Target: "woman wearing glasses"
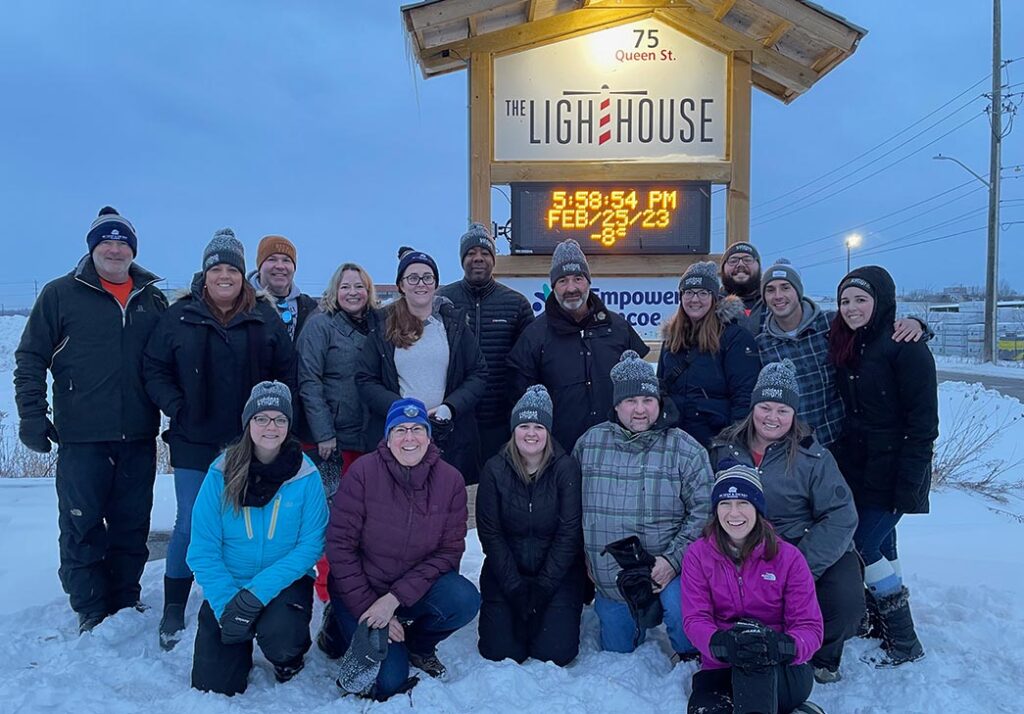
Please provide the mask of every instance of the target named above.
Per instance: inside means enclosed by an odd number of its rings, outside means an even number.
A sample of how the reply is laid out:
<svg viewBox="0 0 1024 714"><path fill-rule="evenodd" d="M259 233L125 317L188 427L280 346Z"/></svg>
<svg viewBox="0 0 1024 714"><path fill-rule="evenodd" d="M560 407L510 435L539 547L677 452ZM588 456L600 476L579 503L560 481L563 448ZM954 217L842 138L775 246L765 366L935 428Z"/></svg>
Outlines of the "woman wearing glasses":
<svg viewBox="0 0 1024 714"><path fill-rule="evenodd" d="M399 398L412 397L424 402L432 425L433 437L443 459L458 469L467 484L476 484L479 470L478 430L474 415L475 407L486 388L486 364L469 327L466 314L444 298L435 298L439 277L435 261L426 253L403 247L399 255L400 260L396 282L401 296L382 310L379 326L368 336L355 377L359 392L370 413L369 433L380 433L391 405Z"/></svg>
<svg viewBox="0 0 1024 714"><path fill-rule="evenodd" d="M188 560L205 598L199 613L192 672L192 687L230 696L244 692L253 663L254 639L272 665L278 682L287 682L301 670L310 644L309 626L312 613L313 567L323 550L328 514L318 472L290 431L293 413L290 389L280 382L262 382L254 387L242 413L243 435L209 467L195 504Z"/></svg>
<svg viewBox="0 0 1024 714"><path fill-rule="evenodd" d="M750 398L761 366L754 337L737 321L744 315L742 301L732 296L721 298L717 267L711 262L697 262L688 268L679 283L680 305L676 313L665 326L657 373L663 390L672 398L681 416L677 425L706 447L721 429L745 417L750 410Z"/></svg>

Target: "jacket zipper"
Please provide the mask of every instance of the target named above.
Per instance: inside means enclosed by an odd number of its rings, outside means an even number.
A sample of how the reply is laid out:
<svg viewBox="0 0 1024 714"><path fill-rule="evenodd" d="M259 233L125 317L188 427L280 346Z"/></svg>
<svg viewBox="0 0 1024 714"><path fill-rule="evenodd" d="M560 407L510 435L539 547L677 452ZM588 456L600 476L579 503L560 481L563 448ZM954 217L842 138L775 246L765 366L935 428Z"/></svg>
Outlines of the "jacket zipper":
<svg viewBox="0 0 1024 714"><path fill-rule="evenodd" d="M254 536L253 531L250 512L250 507L244 507L243 510L245 526L248 539L252 540Z"/></svg>
<svg viewBox="0 0 1024 714"><path fill-rule="evenodd" d="M281 500L280 492L275 500L268 532L268 540L272 540L274 536Z"/></svg>

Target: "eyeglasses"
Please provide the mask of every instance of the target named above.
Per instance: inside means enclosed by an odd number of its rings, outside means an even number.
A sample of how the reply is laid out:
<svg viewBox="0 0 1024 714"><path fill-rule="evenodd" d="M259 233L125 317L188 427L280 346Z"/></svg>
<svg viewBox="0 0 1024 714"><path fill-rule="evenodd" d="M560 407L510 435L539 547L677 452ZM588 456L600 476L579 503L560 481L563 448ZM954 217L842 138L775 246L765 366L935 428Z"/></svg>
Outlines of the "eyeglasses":
<svg viewBox="0 0 1024 714"><path fill-rule="evenodd" d="M409 434L413 436L420 437L427 435L427 429L421 425L414 425L409 427L403 426L396 426L390 432L397 437L402 438Z"/></svg>
<svg viewBox="0 0 1024 714"><path fill-rule="evenodd" d="M726 264L730 267L735 267L741 264L745 266L751 266L756 262L754 258L750 256L732 256L726 260Z"/></svg>
<svg viewBox="0 0 1024 714"><path fill-rule="evenodd" d="M402 281L411 286L422 284L426 286L435 285L435 278L433 274L428 273L428 274L419 275L413 274L405 276Z"/></svg>
<svg viewBox="0 0 1024 714"><path fill-rule="evenodd" d="M286 298L282 298L277 301L276 306L280 314L281 319L285 324L289 324L293 320L294 314Z"/></svg>
<svg viewBox="0 0 1024 714"><path fill-rule="evenodd" d="M274 425L280 428L288 428L289 421L287 417L282 415L277 417L271 418L265 415L260 414L252 417L252 422L262 428L269 426L272 421Z"/></svg>
<svg viewBox="0 0 1024 714"><path fill-rule="evenodd" d="M682 294L685 299L692 299L696 297L701 300L706 300L711 298L712 294L710 291L703 289L696 290L692 289L686 289Z"/></svg>

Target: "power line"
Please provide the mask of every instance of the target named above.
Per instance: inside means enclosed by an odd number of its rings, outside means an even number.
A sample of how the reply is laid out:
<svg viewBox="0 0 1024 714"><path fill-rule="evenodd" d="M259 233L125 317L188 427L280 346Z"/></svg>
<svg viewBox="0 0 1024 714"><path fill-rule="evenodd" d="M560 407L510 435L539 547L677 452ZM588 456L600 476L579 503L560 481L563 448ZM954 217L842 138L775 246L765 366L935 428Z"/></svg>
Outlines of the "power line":
<svg viewBox="0 0 1024 714"><path fill-rule="evenodd" d="M859 252L857 257L866 257L931 243L987 229L987 226L981 226L975 228L932 238L910 244L875 250ZM804 269L814 267L845 261L845 254L838 258L833 258L821 261L804 266Z"/></svg>

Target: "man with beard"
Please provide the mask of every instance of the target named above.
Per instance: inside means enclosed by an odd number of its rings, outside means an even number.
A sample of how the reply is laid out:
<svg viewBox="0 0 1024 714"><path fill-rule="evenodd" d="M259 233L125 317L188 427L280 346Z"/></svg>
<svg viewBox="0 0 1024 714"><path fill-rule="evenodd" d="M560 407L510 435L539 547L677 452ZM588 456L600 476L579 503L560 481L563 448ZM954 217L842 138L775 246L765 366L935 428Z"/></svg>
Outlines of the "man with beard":
<svg viewBox="0 0 1024 714"><path fill-rule="evenodd" d="M473 223L460 240L460 256L464 272L463 279L443 287L437 292L466 312L479 348L487 364L487 392L477 404L475 412L480 433L481 463L485 462L499 450L510 438L510 420L512 404L509 400L507 356L524 330L535 319L530 304L523 295L495 281L493 275L495 264L495 242L488 229L480 223Z"/></svg>
<svg viewBox="0 0 1024 714"><path fill-rule="evenodd" d="M554 252L549 276L552 290L545 303L545 312L525 329L508 358L511 397L515 402L531 384L543 384L552 398L554 409L553 436L565 450L570 451L580 436L592 426L606 421L613 406L613 391L610 373L625 350L632 349L642 357L650 350L624 317L607 309L599 297L591 292L591 279L589 265L578 243L570 239L559 244Z"/></svg>
<svg viewBox="0 0 1024 714"><path fill-rule="evenodd" d="M745 316L738 322L756 336L761 331L765 317L765 305L761 295L761 276L760 255L754 246L747 242L738 242L728 247L723 255L720 270L723 295L734 295L743 301Z"/></svg>

